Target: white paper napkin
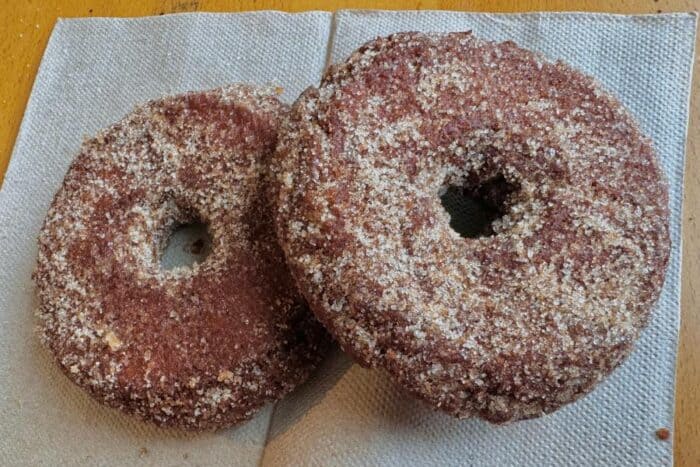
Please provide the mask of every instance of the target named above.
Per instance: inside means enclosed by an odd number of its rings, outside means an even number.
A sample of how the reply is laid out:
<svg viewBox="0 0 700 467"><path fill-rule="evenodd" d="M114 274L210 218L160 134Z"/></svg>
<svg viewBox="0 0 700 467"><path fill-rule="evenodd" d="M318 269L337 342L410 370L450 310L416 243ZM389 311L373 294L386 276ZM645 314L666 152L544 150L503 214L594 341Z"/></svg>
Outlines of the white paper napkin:
<svg viewBox="0 0 700 467"><path fill-rule="evenodd" d="M140 102L168 94L215 87L236 81L258 83L277 82L285 87L284 98L289 101L317 79L324 68L331 16L326 13L289 14L265 12L236 15L195 14L137 19L88 19L59 21L50 39L34 86L0 197L0 465L128 465L140 462L150 465L256 465L261 457L271 412L270 406L250 422L236 429L198 435L156 428L98 404L67 380L51 361L33 333L35 296L30 276L36 260L36 236L49 205L84 137L119 119Z"/></svg>
<svg viewBox="0 0 700 467"><path fill-rule="evenodd" d="M53 464L266 465L659 465L672 463L672 443L655 440L654 430L672 426L675 358L679 312L680 226L684 150L696 16L688 14L632 16L578 14L489 15L446 12L341 12L334 15L319 12L291 15L274 12L223 15L193 14L137 19L93 19L60 21L54 30L32 92L0 198L0 418L0 460L5 464ZM273 409L269 407L246 425L214 434L193 435L155 428L97 404L66 380L39 346L33 332L34 291L30 276L36 257L36 235L52 197L83 137L122 117L138 102L172 93L218 86L229 82L278 83L285 87L284 99L290 101L307 86L316 84L328 59L339 60L369 38L401 30L446 31L471 29L486 39L511 40L554 58L560 58L596 76L628 106L654 141L671 184L672 233L673 251L664 290L651 322L630 359L594 393L550 416L499 428L477 420L458 421L432 411L401 394L380 372L363 370L336 351L310 381Z"/></svg>

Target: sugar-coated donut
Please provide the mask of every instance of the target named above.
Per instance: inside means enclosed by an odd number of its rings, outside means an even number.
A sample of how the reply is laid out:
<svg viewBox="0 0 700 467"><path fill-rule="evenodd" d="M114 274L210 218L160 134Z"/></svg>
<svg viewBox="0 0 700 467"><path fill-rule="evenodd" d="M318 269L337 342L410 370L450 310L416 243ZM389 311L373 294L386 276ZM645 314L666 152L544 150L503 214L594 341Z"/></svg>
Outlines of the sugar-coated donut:
<svg viewBox="0 0 700 467"><path fill-rule="evenodd" d="M459 417L478 416L496 423L534 417L551 412L587 393L626 358L648 320L663 283L670 248L667 186L649 140L643 136L629 112L593 79L560 62L551 62L510 42L492 44L467 33L437 34L402 33L370 42L326 72L318 89L310 88L297 101L283 124L273 167L276 229L293 276L315 313L341 345L363 365L384 368L401 385L431 405ZM465 239L452 229L439 197L451 186L477 197L501 213L479 237Z"/></svg>
<svg viewBox="0 0 700 467"><path fill-rule="evenodd" d="M100 401L159 424L194 430L224 427L248 419L265 403L279 399L306 378L319 359L326 336L295 288L274 235L266 190L266 165L276 142L279 119L288 109L277 100L274 89L235 85L211 91L185 94L149 102L83 144L54 199L40 233L38 263L34 276L39 291L39 333L68 377ZM211 254L201 263L169 270L160 268L160 253L174 225L194 221L205 223L212 240Z"/></svg>

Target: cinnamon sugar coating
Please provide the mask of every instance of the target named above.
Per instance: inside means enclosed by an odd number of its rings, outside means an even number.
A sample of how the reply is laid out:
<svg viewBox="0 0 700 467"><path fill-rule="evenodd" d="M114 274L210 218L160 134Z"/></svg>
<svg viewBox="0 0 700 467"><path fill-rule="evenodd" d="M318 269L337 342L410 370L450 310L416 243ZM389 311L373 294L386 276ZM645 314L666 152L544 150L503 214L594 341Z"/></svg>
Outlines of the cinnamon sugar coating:
<svg viewBox="0 0 700 467"><path fill-rule="evenodd" d="M272 89L235 85L211 91L191 93L149 102L83 144L54 199L40 233L38 265L34 274L40 301L38 313L40 336L68 377L100 401L158 424L195 430L225 427L249 418L266 403L277 400L305 379L318 360L326 337L295 288L273 234L264 168L276 143L279 120L288 109L278 101ZM200 221L208 225L213 250L201 264L168 270L160 269L160 255L175 222Z"/></svg>
<svg viewBox="0 0 700 467"><path fill-rule="evenodd" d="M326 72L319 87L306 90L283 123L273 167L276 229L294 278L321 322L360 364L386 369L395 381L436 408L459 417L477 416L496 423L541 416L585 395L627 357L646 322L662 287L670 248L667 186L653 149L627 110L594 80L561 62L553 62L513 44L485 42L468 33L436 34L402 33L372 41ZM451 229L439 196L450 186L474 187L500 179L515 189L504 199L503 215L491 224L492 235L465 239Z"/></svg>

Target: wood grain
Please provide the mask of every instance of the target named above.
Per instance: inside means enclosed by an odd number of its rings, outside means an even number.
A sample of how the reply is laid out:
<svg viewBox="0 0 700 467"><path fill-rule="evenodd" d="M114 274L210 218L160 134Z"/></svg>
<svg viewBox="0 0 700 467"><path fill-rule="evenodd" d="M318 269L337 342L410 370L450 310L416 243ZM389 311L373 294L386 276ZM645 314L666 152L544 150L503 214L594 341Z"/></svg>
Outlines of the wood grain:
<svg viewBox="0 0 700 467"><path fill-rule="evenodd" d="M615 13L655 13L677 11L698 11L700 0L576 0L572 1L556 0L499 1L485 0L325 0L144 0L140 2L99 0L7 1L0 7L0 54L4 70L0 90L0 184L4 175L35 75L48 38L57 17L126 16L140 16L192 11L236 11L270 9L293 11L314 10L332 10L342 8L413 9L436 9L501 12L526 11L599 11ZM694 350L700 348L700 213L700 138L696 129L700 124L699 75L698 59L696 55L690 126L686 159L683 240L682 317L677 377L675 426L673 432L676 465L683 467L700 467L700 353ZM654 440L650 433L650 442L669 442Z"/></svg>

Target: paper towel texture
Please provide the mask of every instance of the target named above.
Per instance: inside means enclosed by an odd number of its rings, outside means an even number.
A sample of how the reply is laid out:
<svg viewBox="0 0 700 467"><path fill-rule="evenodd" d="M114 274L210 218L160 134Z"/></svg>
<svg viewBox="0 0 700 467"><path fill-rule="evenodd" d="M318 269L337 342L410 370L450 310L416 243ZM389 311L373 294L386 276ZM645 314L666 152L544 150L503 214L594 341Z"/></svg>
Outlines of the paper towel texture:
<svg viewBox="0 0 700 467"><path fill-rule="evenodd" d="M330 16L324 12L293 15L280 13L254 13L238 15L183 15L138 19L99 19L59 21L52 35L32 92L0 198L0 321L0 421L0 465L127 465L141 463L149 465L256 465L261 457L271 412L270 406L246 425L226 431L196 435L156 428L94 402L59 372L33 333L35 296L30 276L36 260L36 237L48 207L84 137L118 120L140 102L168 94L215 87L236 81L259 83L275 82L285 86L284 98L289 102L310 84L316 82L325 65L326 47L330 30Z"/></svg>
<svg viewBox="0 0 700 467"><path fill-rule="evenodd" d="M664 465L672 463L672 444L655 440L654 431L661 427L673 428L674 371L679 317L680 228L684 155L689 91L696 17L688 15L632 16L577 14L543 14L497 15L444 12L342 12L335 14L330 58L334 61L341 60L362 43L377 36L404 30L447 32L472 29L477 36L500 41L510 39L520 45L566 61L597 78L626 104L637 118L643 131L652 138L670 183L672 251L665 286L650 323L630 359L589 396L549 416L498 428L480 420L455 421L404 398L379 372L371 372L348 364L340 354L293 396L277 404L264 458L266 464L341 465Z"/></svg>
<svg viewBox="0 0 700 467"><path fill-rule="evenodd" d="M221 15L194 14L138 19L96 19L59 21L45 52L0 196L0 352L0 462L7 465L112 464L175 465L558 465L664 465L672 462L672 444L654 439L655 429L673 426L674 373L679 313L680 229L684 148L696 17L688 14L641 16L574 14L489 15L446 12L340 12L333 14L316 12L294 15L272 12ZM671 186L672 236L673 248L664 290L651 322L630 359L591 395L547 417L498 428L478 420L458 421L432 411L400 393L380 372L361 369L337 351L330 355L313 378L273 409L269 407L244 426L215 433L196 435L155 428L95 403L60 374L33 335L34 288L30 278L36 256L36 237L46 210L83 138L126 115L136 103L176 92L210 88L236 81L280 84L286 89L282 99L290 102L306 87L317 83L327 60L339 61L363 42L376 36L403 30L452 31L469 29L485 39L516 41L520 45L566 61L597 77L630 108L655 144Z"/></svg>

